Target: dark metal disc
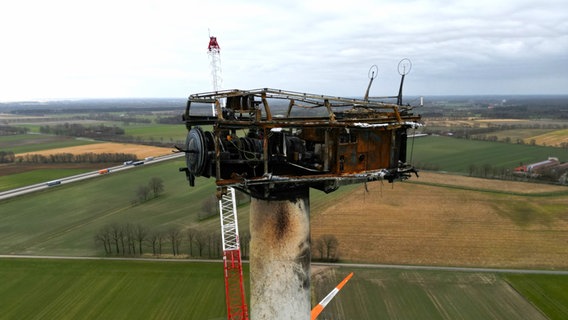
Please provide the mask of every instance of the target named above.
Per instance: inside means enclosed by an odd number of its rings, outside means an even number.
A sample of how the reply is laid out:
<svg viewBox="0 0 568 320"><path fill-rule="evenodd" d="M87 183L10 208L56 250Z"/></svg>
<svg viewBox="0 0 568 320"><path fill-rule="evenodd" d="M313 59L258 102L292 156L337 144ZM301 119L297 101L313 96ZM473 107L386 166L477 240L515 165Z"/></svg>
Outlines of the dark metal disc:
<svg viewBox="0 0 568 320"><path fill-rule="evenodd" d="M204 134L200 127L195 127L190 130L187 136L186 141L186 163L189 171L196 176L201 176L204 169L207 152L207 148L205 144Z"/></svg>

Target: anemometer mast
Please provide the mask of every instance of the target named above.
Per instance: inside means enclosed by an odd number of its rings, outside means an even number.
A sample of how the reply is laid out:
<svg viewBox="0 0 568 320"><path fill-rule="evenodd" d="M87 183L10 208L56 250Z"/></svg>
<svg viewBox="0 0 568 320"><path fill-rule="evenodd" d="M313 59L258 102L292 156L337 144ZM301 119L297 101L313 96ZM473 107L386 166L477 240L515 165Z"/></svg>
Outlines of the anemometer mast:
<svg viewBox="0 0 568 320"><path fill-rule="evenodd" d="M402 98L403 92L402 94L405 76L409 73L412 67L412 63L411 62L408 58L404 58L399 62L398 67L398 71L401 76L401 80L399 90L397 97L397 104L398 106L402 106Z"/></svg>

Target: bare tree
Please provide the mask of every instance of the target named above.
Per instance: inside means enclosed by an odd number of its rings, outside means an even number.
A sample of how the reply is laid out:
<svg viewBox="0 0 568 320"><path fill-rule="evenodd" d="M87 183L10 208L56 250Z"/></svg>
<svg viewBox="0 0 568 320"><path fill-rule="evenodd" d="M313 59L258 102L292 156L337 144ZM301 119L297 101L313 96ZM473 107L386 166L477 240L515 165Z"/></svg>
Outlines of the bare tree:
<svg viewBox="0 0 568 320"><path fill-rule="evenodd" d="M319 254L319 259L322 260L323 260L325 251L325 246L322 237L319 237L318 239L313 242L313 250L318 252Z"/></svg>
<svg viewBox="0 0 568 320"><path fill-rule="evenodd" d="M138 223L135 227L134 231L134 235L137 242L138 242L139 252L140 255L143 255L143 251L142 247L143 242L145 241L148 234L148 232L146 228L139 224Z"/></svg>
<svg viewBox="0 0 568 320"><path fill-rule="evenodd" d="M157 254L158 237L159 238L158 232L155 231L151 233L147 239L147 240L150 244L152 248L152 253L155 257Z"/></svg>
<svg viewBox="0 0 568 320"><path fill-rule="evenodd" d="M221 241L221 235L218 231L213 233L207 233L207 244L208 254L209 258L218 257L219 257Z"/></svg>
<svg viewBox="0 0 568 320"><path fill-rule="evenodd" d="M222 246L222 240L221 233L217 231L217 232L214 233L214 241L215 253L215 257L219 257L221 256Z"/></svg>
<svg viewBox="0 0 568 320"><path fill-rule="evenodd" d="M154 195L154 197L156 197L161 193L164 191L164 184L163 179L162 179L158 177L152 177L149 182L148 185L148 186L153 193Z"/></svg>
<svg viewBox="0 0 568 320"><path fill-rule="evenodd" d="M201 257L205 248L207 244L207 234L201 231L198 231L195 236L195 242L198 252L199 256Z"/></svg>
<svg viewBox="0 0 568 320"><path fill-rule="evenodd" d="M110 226L110 231L111 237L114 243L117 255L120 254L119 244L123 241L123 234L122 228L119 224L114 224ZM124 250L124 245L123 248Z"/></svg>
<svg viewBox="0 0 568 320"><path fill-rule="evenodd" d="M321 239L321 240L325 254L325 259L328 261L336 261L338 258L338 252L339 242L337 238L333 235L328 234L324 234L317 240Z"/></svg>
<svg viewBox="0 0 568 320"><path fill-rule="evenodd" d="M162 252L162 244L164 239L164 235L163 232L159 231L153 231L148 238L148 242L150 243L152 247L152 251L154 256L160 256Z"/></svg>
<svg viewBox="0 0 568 320"><path fill-rule="evenodd" d="M158 239L157 237L158 245L158 255L161 256L162 252L162 247L164 239L164 234L163 232L159 232L157 233Z"/></svg>
<svg viewBox="0 0 568 320"><path fill-rule="evenodd" d="M243 258L248 257L249 246L250 244L251 236L249 231L244 231L246 232L241 232L241 234L239 237L240 246L241 250L241 257Z"/></svg>
<svg viewBox="0 0 568 320"><path fill-rule="evenodd" d="M193 245L194 239L197 233L195 229L189 228L186 233L189 245L189 253L190 257L193 256Z"/></svg>
<svg viewBox="0 0 568 320"><path fill-rule="evenodd" d="M111 235L110 231L108 227L102 227L95 235L95 241L103 244L105 252L107 255L112 253L111 242Z"/></svg>
<svg viewBox="0 0 568 320"><path fill-rule="evenodd" d="M201 220L216 215L218 212L218 206L219 202L218 198L214 195L212 195L202 200L201 210L202 211L198 213L198 218Z"/></svg>
<svg viewBox="0 0 568 320"><path fill-rule="evenodd" d="M150 187L149 187L145 185L140 185L136 191L136 198L137 198L139 202L144 202L148 200L151 191Z"/></svg>
<svg viewBox="0 0 568 320"><path fill-rule="evenodd" d="M126 242L128 254L136 254L135 237L134 231L134 227L132 224L128 223L124 225L123 229L124 233L124 237Z"/></svg>
<svg viewBox="0 0 568 320"><path fill-rule="evenodd" d="M168 232L168 239L170 240L173 254L175 256L179 254L179 248L181 240L181 233L178 228L172 227Z"/></svg>

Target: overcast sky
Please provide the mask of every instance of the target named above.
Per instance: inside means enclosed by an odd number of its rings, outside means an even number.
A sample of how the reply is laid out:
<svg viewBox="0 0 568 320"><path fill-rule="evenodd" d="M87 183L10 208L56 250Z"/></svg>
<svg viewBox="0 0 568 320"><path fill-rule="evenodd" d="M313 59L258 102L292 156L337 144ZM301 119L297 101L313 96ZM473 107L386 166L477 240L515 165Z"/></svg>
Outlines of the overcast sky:
<svg viewBox="0 0 568 320"><path fill-rule="evenodd" d="M380 71L371 91L373 96L397 94L399 78L397 64L403 58L409 58L414 66L405 80L405 94L416 95L507 94L568 94L568 2L564 0L467 0L457 1L435 0L304 1L154 0L17 0L0 3L0 101L14 100L71 98L142 97L182 97L212 89L207 50L209 31L217 37L221 48L223 88L249 89L267 87L305 92L344 96L363 95L367 85L369 67L375 63Z"/></svg>

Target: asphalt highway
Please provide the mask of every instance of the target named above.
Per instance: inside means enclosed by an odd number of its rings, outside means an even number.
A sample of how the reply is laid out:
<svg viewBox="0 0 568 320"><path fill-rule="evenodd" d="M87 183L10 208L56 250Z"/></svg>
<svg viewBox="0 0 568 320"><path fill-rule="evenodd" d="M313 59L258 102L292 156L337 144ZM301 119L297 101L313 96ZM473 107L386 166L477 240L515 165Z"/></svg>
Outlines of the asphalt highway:
<svg viewBox="0 0 568 320"><path fill-rule="evenodd" d="M53 180L50 182L58 181L59 183L50 186L48 181L45 182L27 186L0 192L0 200L6 199L46 189L55 187L58 185L66 184L102 176L99 170L89 172ZM160 156L150 159L144 160L144 165L168 160L176 158L183 157L185 153L178 152L168 155ZM111 174L119 171L132 169L139 166L131 165L121 165L112 167L104 168L109 170L107 174Z"/></svg>

